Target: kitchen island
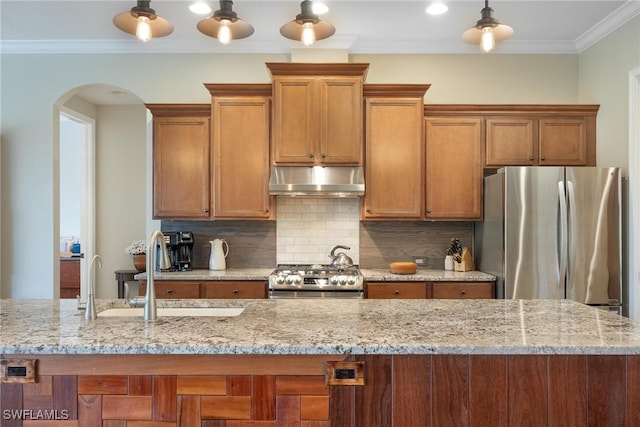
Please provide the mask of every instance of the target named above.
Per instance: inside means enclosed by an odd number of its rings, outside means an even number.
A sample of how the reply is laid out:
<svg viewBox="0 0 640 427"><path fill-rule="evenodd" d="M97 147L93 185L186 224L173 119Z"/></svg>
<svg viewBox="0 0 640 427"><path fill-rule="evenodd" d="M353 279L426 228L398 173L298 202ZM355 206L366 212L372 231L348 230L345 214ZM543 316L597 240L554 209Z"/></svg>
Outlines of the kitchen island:
<svg viewBox="0 0 640 427"><path fill-rule="evenodd" d="M78 423L58 425L99 425L101 421L153 421L163 426L202 426L298 425L303 426L528 425L640 425L640 325L613 314L566 300L298 300L161 300L159 306L188 306L244 307L244 311L236 317L164 317L147 325L138 317L103 317L86 322L72 300L0 300L0 351L4 361L36 360L37 384L2 383L0 397L2 410L58 409ZM98 300L98 311L123 306L123 300ZM14 419L3 419L3 426L23 425ZM331 370L335 362L348 364Z"/></svg>

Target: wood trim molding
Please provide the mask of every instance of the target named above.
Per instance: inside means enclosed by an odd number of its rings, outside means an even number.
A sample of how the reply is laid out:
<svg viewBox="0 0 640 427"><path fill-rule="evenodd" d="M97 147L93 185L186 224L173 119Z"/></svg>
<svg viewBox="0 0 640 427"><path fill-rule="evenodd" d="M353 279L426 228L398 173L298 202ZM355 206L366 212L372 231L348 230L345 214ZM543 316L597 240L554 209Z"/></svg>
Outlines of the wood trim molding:
<svg viewBox="0 0 640 427"><path fill-rule="evenodd" d="M150 110L155 117L168 116L172 117L189 116L201 116L210 117L211 113L211 104L145 104L146 108Z"/></svg>
<svg viewBox="0 0 640 427"><path fill-rule="evenodd" d="M347 355L227 355L223 354L201 355L180 354L172 355L128 354L62 355L3 355L3 358L14 359L37 359L38 375L111 375L115 373L122 375L325 375L324 363L328 361L345 361Z"/></svg>
<svg viewBox="0 0 640 427"><path fill-rule="evenodd" d="M431 84L364 84L363 89L363 93L364 97L409 97L413 98L418 97L424 97L426 91L430 88Z"/></svg>
<svg viewBox="0 0 640 427"><path fill-rule="evenodd" d="M204 85L209 91L212 96L272 96L272 83L264 84L217 84L205 83Z"/></svg>
<svg viewBox="0 0 640 427"><path fill-rule="evenodd" d="M595 117L599 109L600 105L583 104L585 105L563 104L463 104L428 104L424 106L424 112L425 116L440 116L453 115L458 116L462 114L477 115L498 115L505 116L531 114L547 114L571 116L586 116L591 115Z"/></svg>
<svg viewBox="0 0 640 427"><path fill-rule="evenodd" d="M303 76L361 76L365 79L369 64L367 63L275 63L271 62L265 64L269 70L272 76L279 76L283 75L290 76L294 75Z"/></svg>

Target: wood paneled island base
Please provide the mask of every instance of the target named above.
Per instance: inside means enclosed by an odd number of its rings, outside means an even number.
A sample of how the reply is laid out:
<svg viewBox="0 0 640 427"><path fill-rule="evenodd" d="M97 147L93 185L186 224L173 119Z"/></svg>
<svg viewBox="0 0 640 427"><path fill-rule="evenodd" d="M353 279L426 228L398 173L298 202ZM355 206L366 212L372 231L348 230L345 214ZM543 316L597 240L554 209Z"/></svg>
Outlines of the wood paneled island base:
<svg viewBox="0 0 640 427"><path fill-rule="evenodd" d="M37 359L37 382L32 384L4 383L0 384L0 424L4 427L60 426L147 427L256 427L279 426L321 427L510 426L640 426L640 356L632 355L356 355L25 355L12 356L19 359ZM364 386L325 386L325 362L342 360L364 361Z"/></svg>

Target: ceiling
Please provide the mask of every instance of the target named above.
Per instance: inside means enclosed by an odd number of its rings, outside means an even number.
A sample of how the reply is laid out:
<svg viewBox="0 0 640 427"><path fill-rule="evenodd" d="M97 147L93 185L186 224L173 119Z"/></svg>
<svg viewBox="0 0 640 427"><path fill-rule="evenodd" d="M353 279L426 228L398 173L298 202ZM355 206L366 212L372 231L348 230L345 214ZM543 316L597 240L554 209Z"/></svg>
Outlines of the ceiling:
<svg viewBox="0 0 640 427"><path fill-rule="evenodd" d="M279 28L300 13L300 0L234 0L233 9L241 18L254 26L256 32L248 39L236 40L225 46L196 30L196 23L205 17L189 12L188 7L192 0L155 0L150 3L158 14L175 25L173 34L144 43L116 28L112 23L112 17L135 6L136 0L0 0L0 32L2 53L265 53L290 53L292 48L304 48L301 43L286 39L279 34ZM335 36L318 42L309 49L320 48L343 49L351 53L389 54L394 53L424 54L431 53L481 53L479 47L462 42L460 35L478 20L485 1L440 0L449 6L448 12L439 16L426 15L425 8L433 0L412 0L404 1L324 0L331 10L321 18L336 26ZM513 37L497 45L493 53L549 53L570 54L579 53L629 20L640 13L640 0L490 0L495 19L514 28ZM215 10L219 9L219 1L205 0Z"/></svg>

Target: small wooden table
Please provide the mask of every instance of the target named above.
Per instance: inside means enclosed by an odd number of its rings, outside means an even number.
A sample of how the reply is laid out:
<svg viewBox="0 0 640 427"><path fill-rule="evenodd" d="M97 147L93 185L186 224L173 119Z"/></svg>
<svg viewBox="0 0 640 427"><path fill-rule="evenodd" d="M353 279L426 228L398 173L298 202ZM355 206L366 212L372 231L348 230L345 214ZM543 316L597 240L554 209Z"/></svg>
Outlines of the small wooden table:
<svg viewBox="0 0 640 427"><path fill-rule="evenodd" d="M117 282L118 290L118 298L120 299L124 298L124 283L130 281L135 281L134 276L139 273L137 270L115 270L115 277Z"/></svg>

